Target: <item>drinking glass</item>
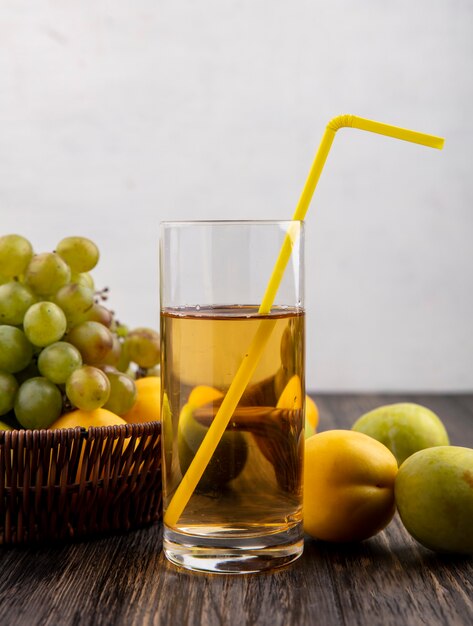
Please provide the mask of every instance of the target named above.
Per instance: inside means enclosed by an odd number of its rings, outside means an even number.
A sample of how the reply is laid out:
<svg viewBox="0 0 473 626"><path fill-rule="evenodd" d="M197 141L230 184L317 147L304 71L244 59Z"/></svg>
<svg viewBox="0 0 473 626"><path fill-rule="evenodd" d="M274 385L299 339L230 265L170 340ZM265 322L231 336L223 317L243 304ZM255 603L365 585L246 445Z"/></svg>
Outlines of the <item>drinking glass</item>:
<svg viewBox="0 0 473 626"><path fill-rule="evenodd" d="M305 362L304 253L303 223L290 221L197 221L162 223L160 242L161 397L164 529L163 546L166 557L175 564L193 570L229 573L255 572L284 565L300 557L303 549L302 511L302 482L304 435ZM194 488L187 483L193 460L214 420L220 420L220 407L244 359L251 360L250 373L235 409L227 415L227 424L215 450L204 464L204 471ZM270 311L260 313L259 308L279 252L290 231L292 251ZM182 510L171 520L170 506L179 488ZM253 341L261 335L260 350L255 357Z"/></svg>

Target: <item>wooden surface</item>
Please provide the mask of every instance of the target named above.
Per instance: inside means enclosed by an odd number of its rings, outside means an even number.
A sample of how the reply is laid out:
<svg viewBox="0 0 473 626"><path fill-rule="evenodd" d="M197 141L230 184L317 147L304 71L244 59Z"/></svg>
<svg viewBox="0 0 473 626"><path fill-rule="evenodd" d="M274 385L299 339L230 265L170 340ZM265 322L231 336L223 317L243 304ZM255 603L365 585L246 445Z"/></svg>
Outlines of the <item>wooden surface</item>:
<svg viewBox="0 0 473 626"><path fill-rule="evenodd" d="M370 540L351 546L332 545L307 539L303 557L293 565L273 573L239 576L193 574L178 570L167 562L161 552L161 525L124 535L58 547L4 548L0 550L0 622L1 626L32 625L135 625L160 624L174 626L193 624L216 625L228 624L289 625L422 625L471 625L473 621L473 558L440 556L423 548L407 535L397 516L387 529ZM321 415L320 430L349 426L362 413L381 404L409 399L427 406L439 414L447 426L453 444L473 447L473 395L439 396L324 395L316 397Z"/></svg>

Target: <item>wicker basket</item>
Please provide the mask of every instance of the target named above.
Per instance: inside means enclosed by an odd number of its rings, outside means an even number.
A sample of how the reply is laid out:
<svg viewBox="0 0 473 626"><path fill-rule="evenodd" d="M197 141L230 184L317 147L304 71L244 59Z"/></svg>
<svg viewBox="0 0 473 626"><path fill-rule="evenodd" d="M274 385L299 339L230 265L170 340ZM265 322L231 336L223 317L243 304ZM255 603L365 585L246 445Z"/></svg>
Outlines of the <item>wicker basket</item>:
<svg viewBox="0 0 473 626"><path fill-rule="evenodd" d="M0 431L0 545L6 545L52 541L64 541L81 537L129 530L149 525L159 520L161 513L161 453L160 446L161 426L158 421L144 424L132 424L84 429L79 428L55 430L24 430Z"/></svg>

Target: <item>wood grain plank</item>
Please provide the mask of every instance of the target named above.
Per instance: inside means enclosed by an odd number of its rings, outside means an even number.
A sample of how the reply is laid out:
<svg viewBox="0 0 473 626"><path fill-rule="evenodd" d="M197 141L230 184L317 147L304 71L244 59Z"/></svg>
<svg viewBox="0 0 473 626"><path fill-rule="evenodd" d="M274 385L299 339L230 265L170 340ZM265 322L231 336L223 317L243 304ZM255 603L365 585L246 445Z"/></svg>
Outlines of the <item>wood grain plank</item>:
<svg viewBox="0 0 473 626"><path fill-rule="evenodd" d="M397 516L386 530L370 540L355 545L335 545L307 538L303 557L290 567L269 573L241 576L194 574L176 568L167 562L162 552L162 531L159 525L132 533L65 545L1 549L0 554L0 624L7 626L41 625L48 626L107 625L128 626L257 624L263 626L313 625L344 625L469 626L473 621L473 559L465 557L441 556L423 548L410 537ZM364 412L381 404L408 399L429 406L445 419L453 444L473 446L473 396L395 395L370 394L337 396L315 395L320 411L320 429L349 428L355 419Z"/></svg>

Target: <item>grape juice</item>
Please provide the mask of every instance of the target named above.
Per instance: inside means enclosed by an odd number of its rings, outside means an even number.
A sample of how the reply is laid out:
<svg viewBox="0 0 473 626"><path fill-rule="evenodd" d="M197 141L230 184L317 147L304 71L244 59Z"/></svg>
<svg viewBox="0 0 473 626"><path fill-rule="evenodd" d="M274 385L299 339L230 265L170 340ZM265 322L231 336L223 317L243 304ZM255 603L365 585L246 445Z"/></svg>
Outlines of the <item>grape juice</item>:
<svg viewBox="0 0 473 626"><path fill-rule="evenodd" d="M278 559L283 552L279 546L286 545L286 563L302 552L302 479L304 432L304 313L299 309L275 308L266 316L259 315L255 306L233 306L228 307L164 309L161 314L162 362L163 494L164 512L215 416L260 324L270 325L270 334L252 377L209 464L175 527L165 528L164 547L169 558L179 563L179 544L195 545L197 551L212 546L225 552L261 543L261 550L273 546Z"/></svg>

